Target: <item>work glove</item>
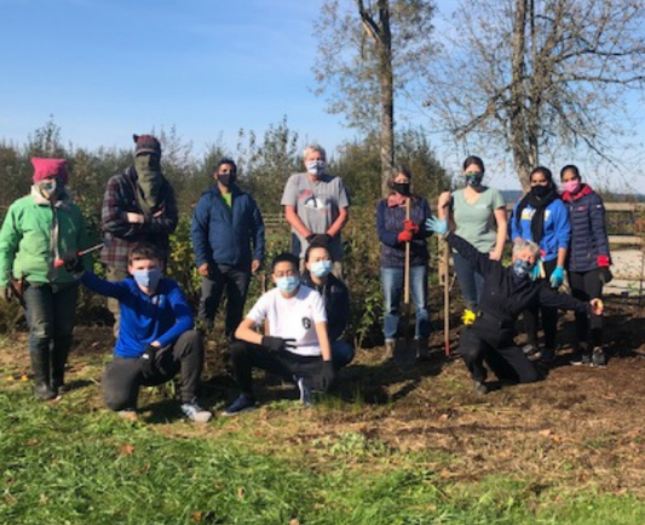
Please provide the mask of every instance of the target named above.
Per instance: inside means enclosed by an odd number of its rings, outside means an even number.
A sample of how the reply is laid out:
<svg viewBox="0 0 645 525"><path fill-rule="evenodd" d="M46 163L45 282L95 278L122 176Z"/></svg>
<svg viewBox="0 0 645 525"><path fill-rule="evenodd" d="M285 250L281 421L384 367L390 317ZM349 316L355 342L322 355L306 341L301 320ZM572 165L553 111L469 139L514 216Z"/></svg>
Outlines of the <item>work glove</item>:
<svg viewBox="0 0 645 525"><path fill-rule="evenodd" d="M540 277L540 261L538 260L535 264L531 272L530 280L535 281Z"/></svg>
<svg viewBox="0 0 645 525"><path fill-rule="evenodd" d="M262 346L273 352L277 352L292 349L296 347L294 338L285 338L270 336L263 336L261 343Z"/></svg>
<svg viewBox="0 0 645 525"><path fill-rule="evenodd" d="M557 266L550 276L550 283L552 287L557 289L563 284L564 278L564 270L562 266Z"/></svg>
<svg viewBox="0 0 645 525"><path fill-rule="evenodd" d="M399 243L411 242L413 238L413 236L412 232L406 230L402 230L398 235L397 239Z"/></svg>
<svg viewBox="0 0 645 525"><path fill-rule="evenodd" d="M82 275L85 271L82 260L75 251L70 251L61 256L64 263L64 267L67 272L73 275Z"/></svg>
<svg viewBox="0 0 645 525"><path fill-rule="evenodd" d="M144 375L154 375L156 371L156 367L155 362L158 348L150 345L146 345L144 353L139 357L142 363L141 370Z"/></svg>
<svg viewBox="0 0 645 525"><path fill-rule="evenodd" d="M332 361L323 361L321 371L317 379L318 385L316 385L316 389L322 392L327 392L333 382L335 378L335 370Z"/></svg>
<svg viewBox="0 0 645 525"><path fill-rule="evenodd" d="M404 222L404 230L410 232L414 235L418 234L419 230L419 225L408 219L407 218Z"/></svg>
<svg viewBox="0 0 645 525"><path fill-rule="evenodd" d="M13 296L13 291L11 287L9 286L2 286L4 287L0 287L0 299L10 302L12 300Z"/></svg>
<svg viewBox="0 0 645 525"><path fill-rule="evenodd" d="M435 233L439 235L445 235L448 231L448 223L446 219L440 220L435 216L433 216L425 220L425 227L426 229Z"/></svg>

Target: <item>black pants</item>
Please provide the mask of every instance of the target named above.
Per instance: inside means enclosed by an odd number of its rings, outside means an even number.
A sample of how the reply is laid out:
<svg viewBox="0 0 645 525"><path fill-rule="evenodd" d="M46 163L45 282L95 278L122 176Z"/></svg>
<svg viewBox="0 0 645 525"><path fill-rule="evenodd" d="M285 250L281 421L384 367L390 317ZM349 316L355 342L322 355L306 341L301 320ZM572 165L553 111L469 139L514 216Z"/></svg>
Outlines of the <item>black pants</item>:
<svg viewBox="0 0 645 525"><path fill-rule="evenodd" d="M460 352L469 371L474 381L484 382L488 376L484 361L500 380L521 383L528 383L537 381L539 377L535 366L530 362L521 349L513 344L512 331L505 332L494 326L485 323L478 319L475 325L466 328L462 333L460 339Z"/></svg>
<svg viewBox="0 0 645 525"><path fill-rule="evenodd" d="M211 264L209 277L202 277L201 296L198 314L199 318L205 320L211 327L219 306L225 288L228 301L228 306L225 325L225 333L227 337L231 337L241 322L250 280L250 269L218 264Z"/></svg>
<svg viewBox="0 0 645 525"><path fill-rule="evenodd" d="M586 272L568 272L568 276L572 294L574 298L587 302L595 298L601 298L602 294L603 282L601 279L601 269L596 269ZM589 316L580 312L575 312L575 316L576 334L578 343L591 343L591 347L602 346L602 338L603 320L602 316L593 315Z"/></svg>
<svg viewBox="0 0 645 525"><path fill-rule="evenodd" d="M528 338L528 343L537 347L539 318L539 314L541 314L542 326L544 333L545 348L555 349L558 315L558 309L552 307L540 306L531 309L525 310L523 316ZM557 258L543 263L546 276L544 279L540 279L540 284L545 287L551 288L550 277L557 265Z"/></svg>
<svg viewBox="0 0 645 525"><path fill-rule="evenodd" d="M307 378L316 381L322 369L322 356L310 357L300 356L287 351L275 352L269 350L262 346L236 340L231 347L231 359L235 379L243 394L253 398L253 391L252 368L262 369L280 377L285 380L292 381L294 376Z"/></svg>
<svg viewBox="0 0 645 525"><path fill-rule="evenodd" d="M181 335L175 344L164 348L157 352L155 363L156 370L154 374L148 375L142 372L142 361L137 358L130 358L116 357L106 366L103 378L104 400L109 409L116 411L136 408L139 390L141 386L156 386L170 381L177 373L181 372L181 402L190 402L195 396L203 365L203 347L200 333L196 331L187 331Z"/></svg>

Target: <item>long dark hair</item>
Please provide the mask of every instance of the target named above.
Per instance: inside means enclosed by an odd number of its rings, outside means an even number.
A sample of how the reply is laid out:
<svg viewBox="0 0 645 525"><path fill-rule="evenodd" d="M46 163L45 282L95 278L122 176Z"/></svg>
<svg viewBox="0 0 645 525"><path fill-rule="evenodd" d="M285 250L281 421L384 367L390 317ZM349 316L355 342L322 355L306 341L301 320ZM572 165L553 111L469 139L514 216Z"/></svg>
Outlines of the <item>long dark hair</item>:
<svg viewBox="0 0 645 525"><path fill-rule="evenodd" d="M556 187L553 181L553 173L547 168L542 166L538 166L531 172L530 177L537 173L541 174L547 179L549 187L551 191L541 199L537 199L533 191L529 191L522 199L518 205L514 217L516 228L520 227L522 212L529 205L536 211L531 219L531 230L533 241L539 244L543 236L543 229L546 209L551 203L560 198L556 190Z"/></svg>

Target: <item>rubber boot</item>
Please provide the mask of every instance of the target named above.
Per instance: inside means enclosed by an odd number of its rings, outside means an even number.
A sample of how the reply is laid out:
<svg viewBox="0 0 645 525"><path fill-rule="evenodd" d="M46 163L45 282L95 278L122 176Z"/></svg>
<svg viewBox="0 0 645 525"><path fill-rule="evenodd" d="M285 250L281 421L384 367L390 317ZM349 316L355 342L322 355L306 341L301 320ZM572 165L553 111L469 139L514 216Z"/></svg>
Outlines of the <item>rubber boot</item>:
<svg viewBox="0 0 645 525"><path fill-rule="evenodd" d="M428 338L421 338L415 339L416 353L417 359L421 361L428 360L430 356L429 351L428 342Z"/></svg>
<svg viewBox="0 0 645 525"><path fill-rule="evenodd" d="M35 382L34 392L37 398L44 400L50 400L56 397L57 393L50 387L50 370L49 351L44 351L40 350L36 352L30 352L31 361Z"/></svg>
<svg viewBox="0 0 645 525"><path fill-rule="evenodd" d="M65 368L69 351L69 347L71 343L71 337L66 336L55 339L53 353L52 351L51 364L52 369L51 376L51 389L57 394L67 392L67 388L64 381Z"/></svg>

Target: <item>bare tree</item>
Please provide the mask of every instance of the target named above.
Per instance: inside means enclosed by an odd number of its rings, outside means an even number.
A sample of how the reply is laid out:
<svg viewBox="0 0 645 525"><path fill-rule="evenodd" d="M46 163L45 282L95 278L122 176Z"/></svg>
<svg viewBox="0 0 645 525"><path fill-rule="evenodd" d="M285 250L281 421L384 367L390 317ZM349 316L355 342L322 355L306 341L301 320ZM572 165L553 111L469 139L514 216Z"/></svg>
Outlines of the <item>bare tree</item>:
<svg viewBox="0 0 645 525"><path fill-rule="evenodd" d="M394 106L396 91L403 87L420 65L419 60L429 49L429 37L432 27L430 22L433 10L432 1L425 0L328 0L323 5L320 17L317 22L316 32L319 37L318 58L314 67L319 88L316 93L327 93L329 97L329 110L333 113L344 113L349 125L368 133L378 132L380 137L381 180L385 182L394 163Z"/></svg>
<svg viewBox="0 0 645 525"><path fill-rule="evenodd" d="M644 81L645 51L645 8L643 0L470 0L461 3L453 15L454 30L444 32L446 39L441 57L428 65L425 75L434 82L426 103L432 107L439 120L458 140L474 135L484 143L500 146L511 153L518 176L524 188L528 188L530 170L539 163L541 153L552 148L575 148L582 146L604 160L610 159L612 142L623 129L625 121L618 118L620 111L626 109L626 96L630 90L642 90Z"/></svg>

